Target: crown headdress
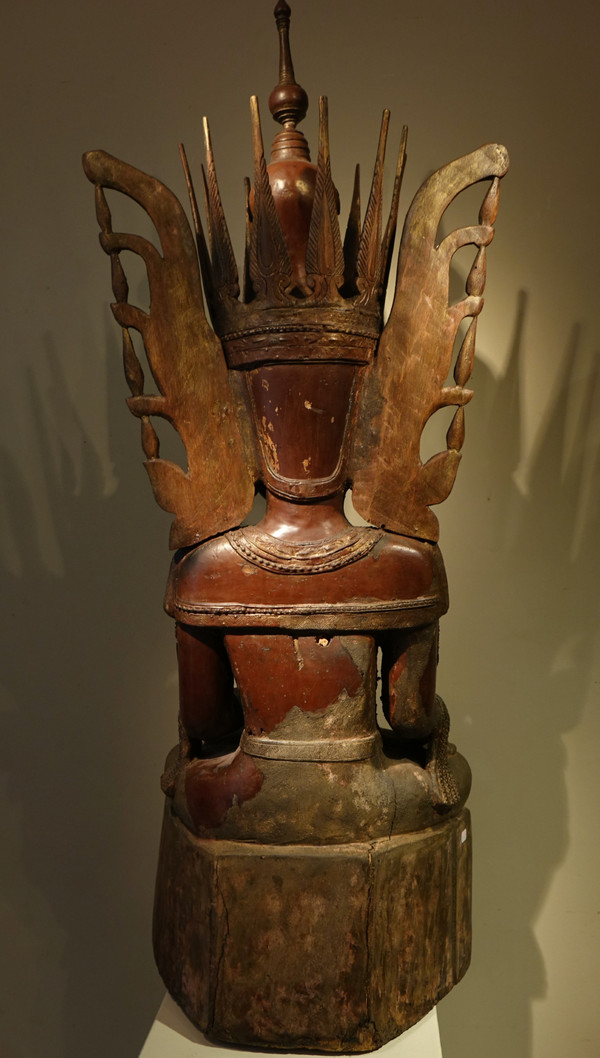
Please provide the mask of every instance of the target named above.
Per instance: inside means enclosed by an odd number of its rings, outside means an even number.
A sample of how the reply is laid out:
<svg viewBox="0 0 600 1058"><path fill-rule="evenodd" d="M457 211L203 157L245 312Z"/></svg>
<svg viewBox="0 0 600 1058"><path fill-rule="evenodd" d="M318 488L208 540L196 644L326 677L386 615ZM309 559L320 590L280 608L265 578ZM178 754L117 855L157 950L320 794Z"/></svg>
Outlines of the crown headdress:
<svg viewBox="0 0 600 1058"><path fill-rule="evenodd" d="M316 165L311 164L307 141L297 127L306 114L309 102L305 91L295 80L289 42L290 7L282 0L274 8L280 41L279 82L269 97L270 112L282 128L273 141L270 164L266 163L257 97L250 99L254 158L253 186L246 180L246 238L243 281L241 285L220 195L208 122L204 119L206 166L202 171L208 233L205 237L186 156L181 148L193 215L204 286L214 329L221 339L231 367L264 355L265 346L287 332L308 335L318 329L331 353L342 334L348 336L345 353L368 356L381 332L383 303L396 230L400 189L405 159L407 130L405 126L399 153L389 217L382 235L383 172L390 113L384 110L369 200L361 229L359 170L356 166L353 196L343 244L338 220L339 197L331 176L327 98L320 97L318 157Z"/></svg>

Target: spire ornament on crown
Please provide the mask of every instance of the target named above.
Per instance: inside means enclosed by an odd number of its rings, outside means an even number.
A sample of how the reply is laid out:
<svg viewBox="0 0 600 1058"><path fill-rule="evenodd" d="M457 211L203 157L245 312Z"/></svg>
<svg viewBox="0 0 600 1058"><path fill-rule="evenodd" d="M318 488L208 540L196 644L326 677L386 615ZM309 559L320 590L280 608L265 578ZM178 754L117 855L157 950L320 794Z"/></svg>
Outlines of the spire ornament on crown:
<svg viewBox="0 0 600 1058"><path fill-rule="evenodd" d="M305 118L308 108L308 97L304 89L296 82L290 48L289 33L291 10L285 0L279 0L274 10L280 43L279 81L269 97L269 108L273 118L287 130L295 130L297 125Z"/></svg>

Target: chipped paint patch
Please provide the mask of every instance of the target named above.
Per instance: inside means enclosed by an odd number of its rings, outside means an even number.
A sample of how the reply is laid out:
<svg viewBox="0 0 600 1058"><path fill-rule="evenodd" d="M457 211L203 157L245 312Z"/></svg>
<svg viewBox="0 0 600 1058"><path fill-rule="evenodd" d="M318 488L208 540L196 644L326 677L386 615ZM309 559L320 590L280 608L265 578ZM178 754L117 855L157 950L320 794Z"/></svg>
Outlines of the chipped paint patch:
<svg viewBox="0 0 600 1058"><path fill-rule="evenodd" d="M223 822L228 811L232 808L239 807L246 801L256 796L262 787L263 774L253 759L238 751L220 758L193 761L187 766L185 774L185 794L189 812L195 827L199 830L216 828Z"/></svg>
<svg viewBox="0 0 600 1058"><path fill-rule="evenodd" d="M293 646L296 657L298 661L298 669L301 670L304 666L304 660L301 653L298 640L297 638L293 638Z"/></svg>
<svg viewBox="0 0 600 1058"><path fill-rule="evenodd" d="M261 423L261 438L266 451L268 460L270 461L275 471L279 472L280 467L277 446L270 434L274 429L273 424L267 422L266 416L262 416Z"/></svg>
<svg viewBox="0 0 600 1058"><path fill-rule="evenodd" d="M315 636L267 635L249 635L242 650L239 636L227 637L227 649L238 684L243 688L245 723L251 734L271 733L286 717L294 706L307 713L316 713L338 702L345 691L351 699L364 694L364 681L362 675L343 646L343 637L321 637L321 643ZM276 652L277 661L274 665L272 652ZM329 649L324 654L323 645ZM355 706L360 713L358 701Z"/></svg>

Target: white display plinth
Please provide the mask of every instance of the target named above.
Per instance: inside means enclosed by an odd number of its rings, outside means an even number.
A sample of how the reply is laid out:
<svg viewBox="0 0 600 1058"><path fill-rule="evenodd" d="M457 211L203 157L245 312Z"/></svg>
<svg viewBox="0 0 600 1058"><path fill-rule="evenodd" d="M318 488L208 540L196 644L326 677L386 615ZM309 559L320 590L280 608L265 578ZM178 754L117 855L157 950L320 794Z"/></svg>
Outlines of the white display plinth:
<svg viewBox="0 0 600 1058"><path fill-rule="evenodd" d="M262 1052L255 1049L236 1049L208 1041L188 1020L168 994L163 1001L156 1018L138 1058L207 1058L209 1050L220 1050L218 1058L273 1058L273 1052ZM376 1053L387 1058L442 1058L442 1054L436 1008L396 1039L384 1045Z"/></svg>

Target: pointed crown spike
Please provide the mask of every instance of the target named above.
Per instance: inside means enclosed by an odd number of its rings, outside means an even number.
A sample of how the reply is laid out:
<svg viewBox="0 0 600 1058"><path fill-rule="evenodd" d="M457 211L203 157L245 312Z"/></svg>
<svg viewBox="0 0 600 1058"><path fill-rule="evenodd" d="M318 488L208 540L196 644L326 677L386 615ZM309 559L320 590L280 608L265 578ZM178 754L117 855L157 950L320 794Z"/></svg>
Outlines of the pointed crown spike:
<svg viewBox="0 0 600 1058"><path fill-rule="evenodd" d="M212 262L213 284L216 288L235 297L239 296L239 281L237 267L218 186L213 150L208 120L205 116L203 121L206 155L206 173L203 172L206 208L208 222L209 244Z"/></svg>
<svg viewBox="0 0 600 1058"><path fill-rule="evenodd" d="M195 190L184 145L180 142L179 146L180 156L184 172L193 219L199 260L209 310L213 313L214 307L214 275L205 236L200 217ZM205 174L202 168L203 185L205 186Z"/></svg>
<svg viewBox="0 0 600 1058"><path fill-rule="evenodd" d="M384 295L388 282L396 233L400 193L406 160L406 149L408 133L408 128L405 124L403 128L397 163L390 210L381 249L381 261L380 288Z"/></svg>
<svg viewBox="0 0 600 1058"><path fill-rule="evenodd" d="M382 195L383 189L383 175L390 111L386 108L383 113L376 159L370 192L358 254L358 268L359 288L369 292L371 297L380 271Z"/></svg>
<svg viewBox="0 0 600 1058"><path fill-rule="evenodd" d="M350 293L356 293L355 279L357 274L357 263L361 232L360 178L360 165L356 163L353 190L349 215L343 244L344 262L344 291L347 297Z"/></svg>
<svg viewBox="0 0 600 1058"><path fill-rule="evenodd" d="M328 102L326 97L322 96L319 101L319 153L314 201L306 257L307 272L310 277L310 285L317 291L322 290L334 301L337 296L338 288L342 285L344 272L344 258L338 223L339 201L331 176L329 146L328 113Z"/></svg>
<svg viewBox="0 0 600 1058"><path fill-rule="evenodd" d="M251 101L251 116L253 132L254 162L254 184L250 202L252 218L249 234L249 272L251 284L259 302L271 300L277 302L290 283L290 265L288 253L271 188L265 160L259 110L257 96L252 96Z"/></svg>

